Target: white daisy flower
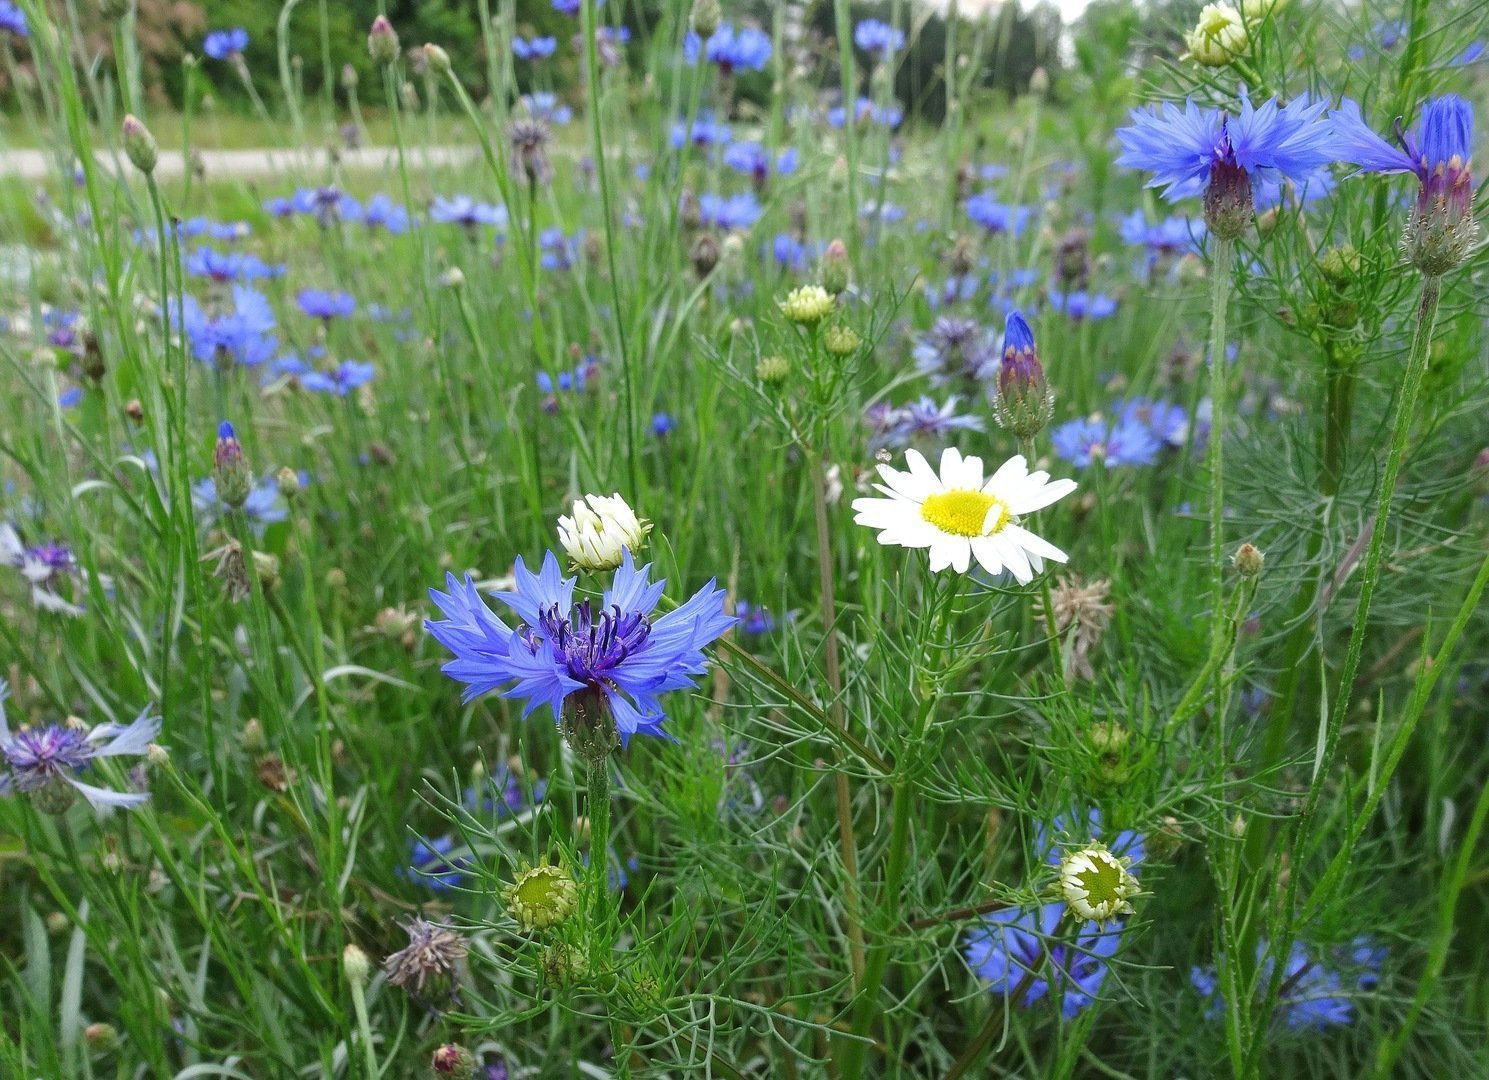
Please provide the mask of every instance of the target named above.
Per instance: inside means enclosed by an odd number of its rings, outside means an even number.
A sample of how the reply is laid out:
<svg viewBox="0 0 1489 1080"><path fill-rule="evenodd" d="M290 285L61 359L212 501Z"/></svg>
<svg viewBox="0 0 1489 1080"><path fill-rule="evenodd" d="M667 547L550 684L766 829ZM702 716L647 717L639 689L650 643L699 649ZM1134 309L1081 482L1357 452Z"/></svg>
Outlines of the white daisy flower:
<svg viewBox="0 0 1489 1080"><path fill-rule="evenodd" d="M948 447L942 454L939 477L917 450L906 450L907 473L882 464L877 468L885 484L874 485L889 498L862 498L854 500L855 522L879 530L880 544L929 549L930 569L936 573L950 566L959 573L967 573L973 558L991 575L1007 570L1023 585L1044 569L1044 560L1066 563L1068 555L1019 524L1020 516L1045 508L1076 489L1075 480L1052 480L1044 471L1030 473L1023 456L1012 457L984 482L983 461Z"/></svg>

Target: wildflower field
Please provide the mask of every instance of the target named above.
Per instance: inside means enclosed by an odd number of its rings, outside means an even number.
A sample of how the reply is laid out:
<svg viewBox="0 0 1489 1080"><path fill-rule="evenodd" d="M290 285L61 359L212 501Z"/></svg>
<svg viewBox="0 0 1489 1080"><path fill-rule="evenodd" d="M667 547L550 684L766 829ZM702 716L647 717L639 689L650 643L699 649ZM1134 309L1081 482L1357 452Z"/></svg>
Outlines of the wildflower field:
<svg viewBox="0 0 1489 1080"><path fill-rule="evenodd" d="M649 0L481 0L460 4L0 0L0 1078L559 1077L1489 1077L1489 535L1489 284L1474 119L1489 102L1489 8L1475 1L1093 4L1069 23L1052 7ZM266 161L240 172L209 150L227 141Z"/></svg>

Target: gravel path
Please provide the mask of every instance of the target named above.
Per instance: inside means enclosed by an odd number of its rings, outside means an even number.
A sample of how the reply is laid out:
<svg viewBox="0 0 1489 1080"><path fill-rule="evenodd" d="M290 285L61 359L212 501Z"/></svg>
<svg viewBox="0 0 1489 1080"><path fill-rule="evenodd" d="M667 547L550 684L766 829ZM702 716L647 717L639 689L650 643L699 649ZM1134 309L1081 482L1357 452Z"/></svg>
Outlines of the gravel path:
<svg viewBox="0 0 1489 1080"><path fill-rule="evenodd" d="M326 150L261 149L210 150L200 151L208 178L271 176L324 168L327 162ZM54 173L57 165L46 151L24 148L0 153L0 177L14 176L27 181L42 180ZM409 151L410 164L420 168L453 166L466 163L477 156L477 147L441 146L428 148L416 147ZM397 169L396 150L385 147L365 147L355 150L338 152L342 168L355 171ZM184 172L183 155L176 151L161 151L156 171L157 177L163 179L178 177ZM111 155L100 152L97 157L104 169L112 169L114 165Z"/></svg>

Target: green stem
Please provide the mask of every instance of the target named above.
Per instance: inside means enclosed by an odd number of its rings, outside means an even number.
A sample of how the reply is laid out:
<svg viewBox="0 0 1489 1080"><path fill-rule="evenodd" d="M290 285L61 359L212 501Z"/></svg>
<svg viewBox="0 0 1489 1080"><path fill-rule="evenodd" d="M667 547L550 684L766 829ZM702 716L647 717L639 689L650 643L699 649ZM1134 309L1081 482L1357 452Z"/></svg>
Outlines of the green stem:
<svg viewBox="0 0 1489 1080"><path fill-rule="evenodd" d="M1210 581L1212 650L1224 632L1225 617L1223 600L1224 578L1224 508L1223 449L1226 415L1227 368L1226 351L1226 323L1235 248L1234 241L1217 237L1214 245L1211 270L1211 328L1209 348L1211 413L1210 431L1207 447L1207 466L1210 476Z"/></svg>
<svg viewBox="0 0 1489 1080"><path fill-rule="evenodd" d="M366 1076L371 1080L375 1080L381 1075L371 1034L371 1029L365 997L364 981L358 977L349 980L359 1036L365 1057Z"/></svg>

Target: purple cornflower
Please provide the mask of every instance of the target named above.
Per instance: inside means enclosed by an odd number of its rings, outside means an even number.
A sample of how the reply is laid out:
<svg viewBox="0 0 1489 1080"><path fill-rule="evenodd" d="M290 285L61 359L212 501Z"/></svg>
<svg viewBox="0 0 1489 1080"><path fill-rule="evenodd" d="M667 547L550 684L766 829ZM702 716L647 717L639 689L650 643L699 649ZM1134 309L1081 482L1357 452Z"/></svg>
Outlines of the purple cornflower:
<svg viewBox="0 0 1489 1080"><path fill-rule="evenodd" d="M489 692L525 699L524 716L547 704L561 724L567 711L589 714L607 712L623 745L636 732L661 735L665 716L659 696L669 690L691 687L706 668L704 649L736 621L724 612L724 593L710 582L672 612L653 618L665 582L650 583L648 566L637 569L628 550L600 604L572 602L577 578L562 578L556 556L547 552L539 574L530 573L519 556L515 568L516 591L493 595L518 618L514 629L491 610L468 575L464 583L447 574L446 593L431 590L430 596L447 618L425 623L430 634L456 656L442 667L446 674L466 684L465 701Z"/></svg>
<svg viewBox="0 0 1489 1080"><path fill-rule="evenodd" d="M1385 950L1362 936L1322 957L1300 942L1294 940L1288 952L1276 1013L1291 1029L1318 1030L1351 1023L1355 1015L1354 998L1378 985L1380 967L1386 956ZM1191 983L1206 1002L1206 1019L1217 1019L1223 1014L1224 1003L1215 966L1191 968ZM1271 978L1275 962L1266 941L1257 945L1257 957L1261 967L1261 984L1266 985Z"/></svg>
<svg viewBox="0 0 1489 1080"><path fill-rule="evenodd" d="M553 125L560 126L570 123L573 117L573 110L567 105L560 103L554 93L539 91L530 94L522 95L519 101L531 119L540 120Z"/></svg>
<svg viewBox="0 0 1489 1080"><path fill-rule="evenodd" d="M948 383L981 384L997 375L999 356L992 339L992 333L974 320L953 316L944 316L937 319L930 330L913 348L912 355L919 370L930 377L934 386Z"/></svg>
<svg viewBox="0 0 1489 1080"><path fill-rule="evenodd" d="M193 353L199 360L224 366L232 364L253 368L271 358L278 349L278 340L270 333L276 326L275 316L266 296L245 285L237 284L232 287L233 309L211 317L206 314L194 297L187 295L173 314L174 328L185 333Z"/></svg>
<svg viewBox="0 0 1489 1080"><path fill-rule="evenodd" d="M985 192L968 197L965 210L971 220L993 233L1011 233L1015 236L1021 235L1032 217L1032 209L1027 206L1010 205L998 201L994 195Z"/></svg>
<svg viewBox="0 0 1489 1080"><path fill-rule="evenodd" d="M519 59L532 61L544 59L553 56L556 50L556 38L552 36L536 36L530 39L517 36L512 40L512 53Z"/></svg>
<svg viewBox="0 0 1489 1080"><path fill-rule="evenodd" d="M458 224L472 231L479 224L504 229L508 221L508 214L505 207L476 201L464 194L451 197L435 196L430 206L430 219L438 223Z"/></svg>
<svg viewBox="0 0 1489 1080"><path fill-rule="evenodd" d="M0 765L0 795L29 794L37 801L40 808L59 814L79 792L95 807L137 807L149 799L146 792L119 792L81 782L78 777L98 758L144 755L161 730L161 721L146 709L129 725L105 723L90 729L70 723L24 726L13 732L7 723L4 705L9 689L0 679Z"/></svg>
<svg viewBox="0 0 1489 1080"><path fill-rule="evenodd" d="M1070 420L1051 430L1052 447L1057 455L1083 469L1099 461L1109 467L1154 465L1161 448L1157 439L1147 426L1132 418L1120 418L1112 425L1103 417Z"/></svg>
<svg viewBox="0 0 1489 1080"><path fill-rule="evenodd" d="M690 64L696 63L701 52L708 61L716 64L723 75L728 76L736 70L764 70L772 54L771 38L761 30L751 27L736 28L729 23L723 21L704 45L695 33L690 32L685 38L683 52L685 61Z"/></svg>
<svg viewBox="0 0 1489 1080"><path fill-rule="evenodd" d="M853 39L856 46L863 51L886 59L903 47L906 38L902 30L879 20L870 18L862 20L854 27Z"/></svg>
<svg viewBox="0 0 1489 1080"><path fill-rule="evenodd" d="M1074 291L1066 293L1051 289L1048 293L1048 299L1052 308L1063 313L1070 319L1074 321L1105 319L1113 315L1117 308L1116 300L1102 293L1089 293L1085 291Z"/></svg>
<svg viewBox="0 0 1489 1080"><path fill-rule="evenodd" d="M187 273L197 276L206 277L221 284L236 281L242 282L283 276L288 268L283 264L268 264L251 253L236 251L220 252L208 246L198 248L188 256L184 265Z"/></svg>
<svg viewBox="0 0 1489 1080"><path fill-rule="evenodd" d="M45 543L29 546L24 545L14 527L6 522L0 522L0 565L6 565L19 572L30 586L33 605L39 609L76 617L84 612L82 608L69 602L56 590L58 586L78 573L77 562L69 546L57 543Z"/></svg>
<svg viewBox="0 0 1489 1080"><path fill-rule="evenodd" d="M316 289L302 289L297 295L297 304L306 315L329 322L337 317L349 317L356 309L356 301L350 294Z"/></svg>
<svg viewBox="0 0 1489 1080"><path fill-rule="evenodd" d="M1252 186L1265 181L1305 183L1334 158L1334 126L1320 120L1329 103L1301 98L1281 107L1274 97L1256 108L1243 96L1240 111L1235 117L1216 109L1202 109L1189 99L1182 110L1171 103L1133 110L1131 124L1115 132L1123 149L1115 163L1154 173L1146 186L1163 188L1163 197L1171 201L1204 194L1207 226L1225 238L1236 239L1253 216Z"/></svg>
<svg viewBox="0 0 1489 1080"><path fill-rule="evenodd" d="M372 380L376 373L374 365L369 362L360 362L353 360L342 360L335 368L328 372L313 370L299 376L302 387L307 391L326 393L343 397Z"/></svg>
<svg viewBox="0 0 1489 1080"><path fill-rule="evenodd" d="M917 440L939 443L943 442L956 431L965 430L979 432L985 430L982 418L972 415L957 415L956 408L959 400L954 394L939 406L929 395L878 416L871 415L870 420L881 428L881 434L874 444L876 448L883 446L904 447Z"/></svg>
<svg viewBox="0 0 1489 1080"><path fill-rule="evenodd" d="M1048 995L1059 994L1063 1016L1069 1020L1093 1003L1106 975L1108 962L1120 945L1120 928L1103 930L1093 923L1086 923L1069 943L1054 939L1066 907L1061 901L1032 909L1006 908L984 917L981 928L969 933L964 947L968 964L993 992L1008 998L1017 994L1016 1003L1026 1008Z"/></svg>
<svg viewBox="0 0 1489 1080"><path fill-rule="evenodd" d="M209 32L203 40L203 52L212 59L221 61L240 54L246 49L249 43L249 35L245 29L238 27L229 29Z"/></svg>
<svg viewBox="0 0 1489 1080"><path fill-rule="evenodd" d="M1473 214L1474 193L1470 164L1473 128L1472 105L1453 94L1425 102L1417 132L1407 132L1397 125L1397 146L1393 146L1364 124L1357 102L1346 100L1330 116L1339 159L1358 165L1363 172L1415 174L1419 182L1418 201L1404 241L1412 260L1426 273L1440 274L1463 260L1478 234Z"/></svg>
<svg viewBox="0 0 1489 1080"><path fill-rule="evenodd" d="M8 32L15 36L24 38L29 36L29 30L25 14L10 0L0 0L0 31Z"/></svg>

